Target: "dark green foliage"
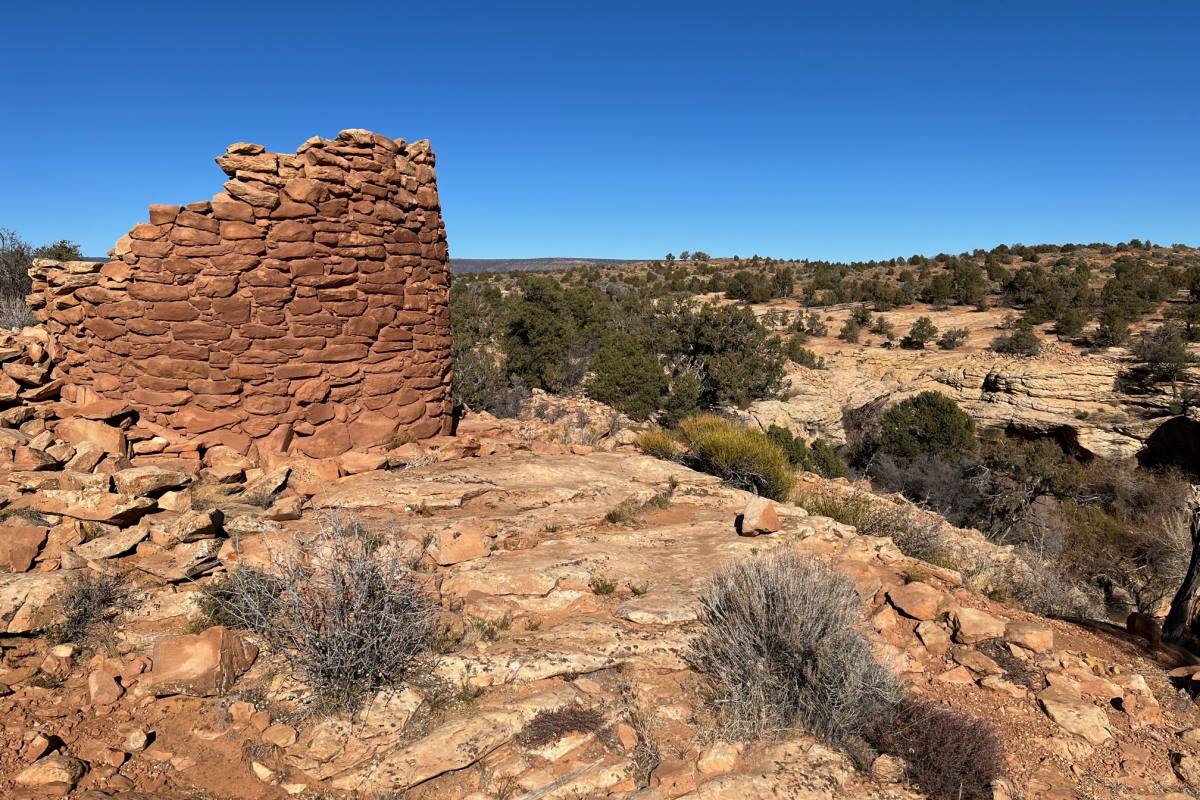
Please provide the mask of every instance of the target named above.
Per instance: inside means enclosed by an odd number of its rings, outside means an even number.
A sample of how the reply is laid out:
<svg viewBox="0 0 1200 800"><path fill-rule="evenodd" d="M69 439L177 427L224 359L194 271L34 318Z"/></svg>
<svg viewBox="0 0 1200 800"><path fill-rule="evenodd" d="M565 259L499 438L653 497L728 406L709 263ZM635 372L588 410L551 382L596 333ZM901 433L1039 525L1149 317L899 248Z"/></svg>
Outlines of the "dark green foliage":
<svg viewBox="0 0 1200 800"><path fill-rule="evenodd" d="M676 375L671 381L670 391L664 401L659 417L660 424L675 427L683 419L694 414L700 410L701 398L701 383L695 372L690 370L685 370Z"/></svg>
<svg viewBox="0 0 1200 800"><path fill-rule="evenodd" d="M811 445L806 444L804 440L794 436L788 428L772 424L767 430L767 435L786 455L793 468L815 473L830 479L845 476L848 472L848 467L826 442L819 438L814 439Z"/></svg>
<svg viewBox="0 0 1200 800"><path fill-rule="evenodd" d="M895 330L893 325L882 315L877 315L874 319L870 329L871 333L882 336L889 341L895 340Z"/></svg>
<svg viewBox="0 0 1200 800"><path fill-rule="evenodd" d="M636 420L645 420L661 408L668 389L668 382L662 366L654 353L635 337L621 333L614 333L605 337L590 365L591 374L586 383L586 390L589 396L618 410Z"/></svg>
<svg viewBox="0 0 1200 800"><path fill-rule="evenodd" d="M776 395L784 386L784 356L779 338L771 337L749 309L741 307L707 305L696 311L685 311L679 317L680 356L698 366L701 378L700 405L706 409L731 404L743 407L752 401Z"/></svg>
<svg viewBox="0 0 1200 800"><path fill-rule="evenodd" d="M956 328L945 331L939 339L937 343L940 349L956 349L962 346L966 342L968 335L968 330L965 328Z"/></svg>
<svg viewBox="0 0 1200 800"><path fill-rule="evenodd" d="M1163 324L1151 332L1144 333L1132 344L1131 353L1136 364L1132 374L1143 383L1155 383L1170 382L1174 388L1179 379L1183 377L1197 360L1189 351L1183 329L1175 325Z"/></svg>
<svg viewBox="0 0 1200 800"><path fill-rule="evenodd" d="M848 318L843 324L838 334L838 338L850 343L858 343L861 331L861 325L852 318Z"/></svg>
<svg viewBox="0 0 1200 800"><path fill-rule="evenodd" d="M938 334L938 329L928 316L921 316L913 323L908 333L901 341L901 347L908 349L923 349L929 342L934 340Z"/></svg>
<svg viewBox="0 0 1200 800"><path fill-rule="evenodd" d="M578 328L566 295L557 281L547 277L530 277L521 282L521 297L511 305L506 322L504 341L508 373L519 377L530 387L554 392L566 390L573 385L569 358Z"/></svg>
<svg viewBox="0 0 1200 800"><path fill-rule="evenodd" d="M902 401L891 408L883 415L877 449L903 463L924 455L933 455L954 462L968 459L974 455L978 447L973 420L949 398L937 392L926 391Z"/></svg>
<svg viewBox="0 0 1200 800"><path fill-rule="evenodd" d="M793 337L787 341L787 354L789 359L793 362L810 369L824 369L824 360L809 349L804 347L799 339Z"/></svg>
<svg viewBox="0 0 1200 800"><path fill-rule="evenodd" d="M62 261L78 260L83 258L83 253L75 242L63 239L53 243L36 248L33 253L34 258L44 258Z"/></svg>
<svg viewBox="0 0 1200 800"><path fill-rule="evenodd" d="M1035 356L1040 353L1041 345L1040 341L1029 322L1023 319L1018 323L1011 333L997 337L993 341L990 348L994 352L1007 355L1026 356Z"/></svg>

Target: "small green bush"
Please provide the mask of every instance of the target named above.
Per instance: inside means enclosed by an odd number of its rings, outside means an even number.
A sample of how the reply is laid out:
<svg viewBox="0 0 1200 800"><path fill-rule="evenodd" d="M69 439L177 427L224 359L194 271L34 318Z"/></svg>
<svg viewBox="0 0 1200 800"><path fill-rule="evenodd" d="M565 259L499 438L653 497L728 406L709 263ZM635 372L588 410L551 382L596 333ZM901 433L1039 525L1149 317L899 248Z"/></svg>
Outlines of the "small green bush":
<svg viewBox="0 0 1200 800"><path fill-rule="evenodd" d="M811 350L803 346L800 339L794 337L788 341L786 348L789 359L793 362L801 366L811 369L824 369L825 366L824 359L818 356Z"/></svg>
<svg viewBox="0 0 1200 800"><path fill-rule="evenodd" d="M1034 356L1040 354L1041 344L1031 325L1022 320L1010 334L997 337L993 339L990 350L1003 355Z"/></svg>
<svg viewBox="0 0 1200 800"><path fill-rule="evenodd" d="M660 408L669 389L666 374L656 355L637 338L624 333L614 333L605 337L589 368L591 373L585 385L589 396L618 410L635 420L646 420Z"/></svg>
<svg viewBox="0 0 1200 800"><path fill-rule="evenodd" d="M677 441L668 431L656 427L643 432L638 439L638 447L644 454L665 460L673 460L678 456L679 452Z"/></svg>
<svg viewBox="0 0 1200 800"><path fill-rule="evenodd" d="M830 479L845 476L848 472L848 467L844 462L823 439L815 438L810 446L804 440L793 435L790 429L776 425L770 425L767 430L767 436L783 450L794 468L814 473Z"/></svg>
<svg viewBox="0 0 1200 800"><path fill-rule="evenodd" d="M921 316L913 323L908 333L901 341L901 347L908 349L924 349L927 343L934 340L938 334L938 329L928 316Z"/></svg>
<svg viewBox="0 0 1200 800"><path fill-rule="evenodd" d="M697 415L684 420L679 427L679 435L689 452L688 460L699 470L716 475L731 485L777 500L787 500L795 477L786 453L763 432L743 427L715 415Z"/></svg>
<svg viewBox="0 0 1200 800"><path fill-rule="evenodd" d="M878 446L879 451L891 455L903 464L921 455L935 455L953 462L960 462L974 455L978 448L973 420L948 397L934 391L925 391L904 400L889 409L882 417Z"/></svg>

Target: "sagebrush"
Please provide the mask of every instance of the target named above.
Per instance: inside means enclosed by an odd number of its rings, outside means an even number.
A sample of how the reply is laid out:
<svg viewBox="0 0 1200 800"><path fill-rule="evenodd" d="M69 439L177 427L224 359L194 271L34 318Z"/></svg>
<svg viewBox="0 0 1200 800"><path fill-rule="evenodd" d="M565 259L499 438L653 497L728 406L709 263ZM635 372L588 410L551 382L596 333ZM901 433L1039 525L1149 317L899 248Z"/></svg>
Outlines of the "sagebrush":
<svg viewBox="0 0 1200 800"><path fill-rule="evenodd" d="M78 570L68 578L65 589L61 596L63 611L63 620L48 631L49 638L60 643L82 643L88 639L98 624L111 617L123 597L122 583L118 576L107 573L98 573L87 570Z"/></svg>
<svg viewBox="0 0 1200 800"><path fill-rule="evenodd" d="M690 661L709 681L714 706L726 734L741 738L779 737L798 724L830 743L839 745L863 736L899 698L900 685L891 672L876 661L859 629L863 606L849 578L816 561L789 552L740 562L717 573L701 593L700 632L690 648Z"/></svg>
<svg viewBox="0 0 1200 800"><path fill-rule="evenodd" d="M264 568L241 567L206 589L207 600L219 621L258 633L271 648L281 653L309 685L317 702L336 708L352 708L372 692L401 681L419 657L430 649L436 634L436 609L408 563L380 537L372 536L356 522L333 513L320 520L316 534L301 547L291 547L271 554Z"/></svg>

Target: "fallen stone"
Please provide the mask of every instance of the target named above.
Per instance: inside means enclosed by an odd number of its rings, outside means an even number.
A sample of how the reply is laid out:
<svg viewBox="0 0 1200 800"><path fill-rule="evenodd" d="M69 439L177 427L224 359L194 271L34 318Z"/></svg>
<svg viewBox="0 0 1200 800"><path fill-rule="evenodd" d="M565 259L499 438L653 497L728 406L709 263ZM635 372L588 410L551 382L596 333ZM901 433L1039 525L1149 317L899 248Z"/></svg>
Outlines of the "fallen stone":
<svg viewBox="0 0 1200 800"><path fill-rule="evenodd" d="M100 421L78 417L73 417L60 421L55 431L59 438L77 447L85 443L94 445L106 453L121 456L127 454L127 443L125 433L120 429Z"/></svg>
<svg viewBox="0 0 1200 800"><path fill-rule="evenodd" d="M774 505L769 499L762 497L753 497L747 503L742 513L737 519L735 526L738 534L744 536L753 536L769 534L779 531L781 527L780 521Z"/></svg>
<svg viewBox="0 0 1200 800"><path fill-rule="evenodd" d="M470 528L465 530L459 529L440 532L434 535L429 548L430 554L439 565L446 566L487 557L490 552L490 540L481 530Z"/></svg>
<svg viewBox="0 0 1200 800"><path fill-rule="evenodd" d="M950 613L954 640L963 644L973 644L987 639L1004 637L1006 622L986 612L968 607L958 607Z"/></svg>
<svg viewBox="0 0 1200 800"><path fill-rule="evenodd" d="M89 489L79 490L47 490L21 498L17 501L21 506L45 513L61 515L83 520L117 523L129 523L156 506L154 499L114 494Z"/></svg>
<svg viewBox="0 0 1200 800"><path fill-rule="evenodd" d="M907 616L921 621L932 620L941 612L946 598L942 592L923 582L915 581L888 590L887 595L889 600L896 609Z"/></svg>
<svg viewBox="0 0 1200 800"><path fill-rule="evenodd" d="M1004 640L1020 646L1035 653L1046 653L1054 650L1054 634L1050 626L1040 623L1016 622L1008 622L1005 627Z"/></svg>
<svg viewBox="0 0 1200 800"><path fill-rule="evenodd" d="M64 795L77 783L84 773L84 764L77 759L59 754L51 754L40 759L17 774L14 780L19 785L33 787L43 792Z"/></svg>
<svg viewBox="0 0 1200 800"><path fill-rule="evenodd" d="M1038 695L1038 703L1050 718L1066 731L1082 738L1094 746L1102 745L1114 735L1106 713L1103 709L1054 687L1049 687Z"/></svg>
<svg viewBox="0 0 1200 800"><path fill-rule="evenodd" d="M187 543L220 537L223 533L224 514L216 508L202 511L185 511L176 518L160 525L156 522L151 524L151 538L154 543L165 548L172 548L181 543Z"/></svg>
<svg viewBox="0 0 1200 800"><path fill-rule="evenodd" d="M117 491L123 494L135 496L151 495L166 490L179 488L190 482L190 478L183 472L175 470L169 470L154 466L141 466L120 470L114 474L113 478Z"/></svg>
<svg viewBox="0 0 1200 800"><path fill-rule="evenodd" d="M236 632L217 625L199 634L162 637L155 645L153 653L153 669L148 676L151 691L156 695L182 694L201 697L218 695L228 690L240 675L252 665L257 655L257 648Z"/></svg>
<svg viewBox="0 0 1200 800"><path fill-rule="evenodd" d="M133 526L118 531L109 535L90 540L74 547L74 552L87 560L92 561L115 557L130 551L147 536L146 528L139 526Z"/></svg>
<svg viewBox="0 0 1200 800"><path fill-rule="evenodd" d="M57 571L48 573L6 574L0 573L0 631L13 634L28 633L46 628L62 619L62 608L58 598L74 571Z"/></svg>
<svg viewBox="0 0 1200 800"><path fill-rule="evenodd" d="M262 740L277 747L286 748L292 746L297 740L297 731L292 726L284 724L277 724L267 727L262 733Z"/></svg>
<svg viewBox="0 0 1200 800"><path fill-rule="evenodd" d="M15 524L15 520L0 526L0 572L25 572L29 570L46 540L48 529L39 526Z"/></svg>
<svg viewBox="0 0 1200 800"><path fill-rule="evenodd" d="M701 775L706 777L731 772L735 769L741 750L740 746L730 742L718 741L708 747L701 753L696 766Z"/></svg>

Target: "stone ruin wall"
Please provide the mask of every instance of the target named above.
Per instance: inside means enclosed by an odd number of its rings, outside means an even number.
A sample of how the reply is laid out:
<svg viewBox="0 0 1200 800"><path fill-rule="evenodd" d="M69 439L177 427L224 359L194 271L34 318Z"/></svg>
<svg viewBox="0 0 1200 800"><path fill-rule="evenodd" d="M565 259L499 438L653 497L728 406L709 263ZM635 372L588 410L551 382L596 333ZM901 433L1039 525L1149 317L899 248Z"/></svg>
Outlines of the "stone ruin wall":
<svg viewBox="0 0 1200 800"><path fill-rule="evenodd" d="M64 400L81 404L101 397L129 402L144 420L185 437L236 448L326 458L383 444L403 431L419 439L448 432L450 424L449 254L436 186L435 158L426 141L407 143L360 130L346 130L334 140L312 137L293 154L267 152L260 145L236 143L216 162L231 178L211 201L149 207L149 223L138 224L118 242L106 264L40 262L34 267L31 306L63 350Z"/></svg>

